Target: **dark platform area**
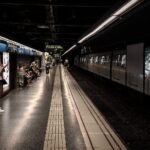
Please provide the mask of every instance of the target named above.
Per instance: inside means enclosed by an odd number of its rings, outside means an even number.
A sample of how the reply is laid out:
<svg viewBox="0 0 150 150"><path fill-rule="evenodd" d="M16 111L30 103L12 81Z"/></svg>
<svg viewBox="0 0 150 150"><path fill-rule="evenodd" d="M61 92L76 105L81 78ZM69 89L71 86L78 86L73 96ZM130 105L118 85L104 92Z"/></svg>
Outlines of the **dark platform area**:
<svg viewBox="0 0 150 150"><path fill-rule="evenodd" d="M74 77L78 83L87 94L94 103L102 113L114 129L118 134L125 142L129 149L136 150L150 149L150 108L149 110L150 105L149 101L149 97L145 96L140 93L136 92L135 91L122 86L106 79L98 77L98 76L78 68L74 67L72 67L69 71Z"/></svg>

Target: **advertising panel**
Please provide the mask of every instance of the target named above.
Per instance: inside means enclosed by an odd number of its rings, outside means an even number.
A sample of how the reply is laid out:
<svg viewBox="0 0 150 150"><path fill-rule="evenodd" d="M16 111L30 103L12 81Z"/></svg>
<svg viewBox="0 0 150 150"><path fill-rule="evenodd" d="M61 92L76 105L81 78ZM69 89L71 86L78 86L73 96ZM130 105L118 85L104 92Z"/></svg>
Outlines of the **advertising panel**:
<svg viewBox="0 0 150 150"><path fill-rule="evenodd" d="M99 64L98 74L104 77L109 79L110 77L110 67L111 53L109 52L105 53L101 53L99 56L98 62Z"/></svg>
<svg viewBox="0 0 150 150"><path fill-rule="evenodd" d="M6 67L4 72L3 73L3 78L6 80L7 84L3 85L3 90L4 92L8 90L9 88L9 53L5 52L3 54L3 65L6 66L4 65L8 64L7 67Z"/></svg>
<svg viewBox="0 0 150 150"><path fill-rule="evenodd" d="M145 94L146 94L150 95L150 48L146 48L145 53Z"/></svg>
<svg viewBox="0 0 150 150"><path fill-rule="evenodd" d="M125 85L126 81L125 82L126 77L125 79L126 71L126 50L122 50L118 51L114 51L113 53L112 68L112 80L114 81L122 84Z"/></svg>
<svg viewBox="0 0 150 150"><path fill-rule="evenodd" d="M142 57L144 53L144 43L136 43L138 44L128 45L127 48L127 86L141 92L143 92L143 72L144 68L143 68L144 66L143 61L144 63L143 57Z"/></svg>
<svg viewBox="0 0 150 150"><path fill-rule="evenodd" d="M24 49L22 48L18 48L18 54L24 54Z"/></svg>

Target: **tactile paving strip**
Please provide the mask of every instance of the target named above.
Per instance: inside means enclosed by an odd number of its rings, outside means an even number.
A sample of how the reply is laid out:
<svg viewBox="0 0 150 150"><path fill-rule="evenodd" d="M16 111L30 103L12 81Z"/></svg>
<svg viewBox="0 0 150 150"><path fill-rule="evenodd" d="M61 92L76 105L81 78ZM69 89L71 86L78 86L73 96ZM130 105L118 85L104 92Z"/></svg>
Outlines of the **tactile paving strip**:
<svg viewBox="0 0 150 150"><path fill-rule="evenodd" d="M67 81L66 88L70 90L68 90L68 95L70 95L70 99L72 100L74 107L77 111L76 112L77 116L80 115L77 118L79 122L83 136L84 140L88 150L127 150L126 146L124 144L121 140L113 130L104 117L100 112L93 104L92 102L80 87L78 84L67 70L63 69L63 67L62 67L64 74L64 80ZM89 142L89 140L91 144L91 148Z"/></svg>
<svg viewBox="0 0 150 150"><path fill-rule="evenodd" d="M48 121L46 133L45 138L44 146L44 150L66 150L65 130L64 125L63 109L62 98L61 88L59 67L57 67L55 79L54 83L54 87L53 91L51 104L50 108Z"/></svg>

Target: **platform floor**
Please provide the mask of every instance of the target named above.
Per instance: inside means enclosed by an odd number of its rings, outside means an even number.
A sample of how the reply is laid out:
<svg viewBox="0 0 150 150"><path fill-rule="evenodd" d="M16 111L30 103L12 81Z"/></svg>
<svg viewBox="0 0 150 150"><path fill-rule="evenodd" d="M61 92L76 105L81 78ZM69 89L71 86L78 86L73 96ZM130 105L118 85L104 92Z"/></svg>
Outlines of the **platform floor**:
<svg viewBox="0 0 150 150"><path fill-rule="evenodd" d="M100 112L93 104L87 95L82 90L71 74L62 65L58 65L58 66L52 69L51 70L49 75L44 74L36 81L29 87L24 88L16 89L12 91L6 96L0 100L0 104L4 108L5 112L0 114L0 150L68 150L125 150L127 149L123 143L116 134Z"/></svg>

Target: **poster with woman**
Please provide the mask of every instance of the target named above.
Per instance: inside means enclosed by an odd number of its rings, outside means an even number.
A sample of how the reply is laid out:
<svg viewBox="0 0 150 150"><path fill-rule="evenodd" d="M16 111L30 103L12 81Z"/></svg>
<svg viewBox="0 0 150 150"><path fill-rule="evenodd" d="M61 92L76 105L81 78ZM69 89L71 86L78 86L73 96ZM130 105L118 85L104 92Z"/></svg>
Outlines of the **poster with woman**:
<svg viewBox="0 0 150 150"><path fill-rule="evenodd" d="M8 84L3 85L3 92L7 91L9 89L9 53L5 52L3 54L3 65L6 66L4 65L8 64L5 68L5 71L3 73L3 79L5 79L7 83Z"/></svg>

